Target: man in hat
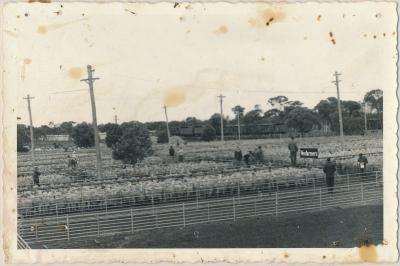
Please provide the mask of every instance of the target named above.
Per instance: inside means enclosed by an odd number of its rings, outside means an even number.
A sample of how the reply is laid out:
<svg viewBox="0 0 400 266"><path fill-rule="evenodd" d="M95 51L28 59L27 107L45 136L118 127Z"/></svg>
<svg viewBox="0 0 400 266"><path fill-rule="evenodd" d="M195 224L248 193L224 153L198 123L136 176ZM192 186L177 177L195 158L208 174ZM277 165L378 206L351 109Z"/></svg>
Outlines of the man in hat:
<svg viewBox="0 0 400 266"><path fill-rule="evenodd" d="M334 182L334 176L336 169L335 163L331 162L331 158L327 158L326 164L324 166L323 170L326 176L326 182L329 194L333 192Z"/></svg>

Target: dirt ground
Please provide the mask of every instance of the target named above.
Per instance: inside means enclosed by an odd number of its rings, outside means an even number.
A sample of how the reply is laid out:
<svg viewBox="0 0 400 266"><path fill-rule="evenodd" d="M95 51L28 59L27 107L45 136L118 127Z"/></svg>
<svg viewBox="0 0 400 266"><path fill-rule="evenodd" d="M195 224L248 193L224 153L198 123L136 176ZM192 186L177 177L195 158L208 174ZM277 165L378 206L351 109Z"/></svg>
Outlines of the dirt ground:
<svg viewBox="0 0 400 266"><path fill-rule="evenodd" d="M46 244L46 248L325 248L333 247L346 248L360 246L366 244L380 244L383 240L383 205L378 205L345 208L338 208L317 212L274 216L270 216L240 219L235 222L231 221L182 227L158 229L122 235L108 236L92 239L59 243ZM43 248L43 246L34 246L31 248Z"/></svg>

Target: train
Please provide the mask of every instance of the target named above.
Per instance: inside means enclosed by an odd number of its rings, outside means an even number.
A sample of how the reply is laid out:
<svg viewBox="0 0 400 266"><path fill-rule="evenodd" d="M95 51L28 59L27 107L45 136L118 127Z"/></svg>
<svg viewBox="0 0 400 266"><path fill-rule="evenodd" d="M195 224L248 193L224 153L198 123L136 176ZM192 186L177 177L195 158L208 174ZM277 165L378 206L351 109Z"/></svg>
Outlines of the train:
<svg viewBox="0 0 400 266"><path fill-rule="evenodd" d="M289 132L287 126L283 123L279 124L268 124L248 125L244 124L240 126L240 131L242 136L249 135L271 135L284 134ZM182 126L180 127L174 127L170 128L171 135L179 136L184 137L198 137L202 136L205 126ZM225 125L224 128L224 136L230 136L230 135L234 136L238 134L238 125ZM218 128L215 128L217 136L221 134L219 126Z"/></svg>

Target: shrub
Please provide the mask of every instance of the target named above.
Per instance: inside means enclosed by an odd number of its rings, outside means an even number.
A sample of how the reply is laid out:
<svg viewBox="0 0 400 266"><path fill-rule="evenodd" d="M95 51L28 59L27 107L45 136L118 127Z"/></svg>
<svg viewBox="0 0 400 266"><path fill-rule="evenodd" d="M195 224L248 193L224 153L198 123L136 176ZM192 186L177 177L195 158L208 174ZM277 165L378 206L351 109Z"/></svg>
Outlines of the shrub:
<svg viewBox="0 0 400 266"><path fill-rule="evenodd" d="M207 124L204 128L202 135L202 140L207 141L215 140L216 136L216 131L214 127L209 124Z"/></svg>
<svg viewBox="0 0 400 266"><path fill-rule="evenodd" d="M89 124L85 122L84 122L75 126L72 132L72 137L74 141L75 144L79 147L87 148L88 147L93 147L94 145L94 132L93 127Z"/></svg>
<svg viewBox="0 0 400 266"><path fill-rule="evenodd" d="M136 164L138 162L142 160L146 157L152 154L150 135L148 129L144 124L137 122L131 122L127 123L123 123L121 126L122 135L119 139L112 147L113 152L112 153L114 159L122 160L126 163Z"/></svg>
<svg viewBox="0 0 400 266"><path fill-rule="evenodd" d="M168 143L168 134L166 130L161 130L157 132L157 143Z"/></svg>

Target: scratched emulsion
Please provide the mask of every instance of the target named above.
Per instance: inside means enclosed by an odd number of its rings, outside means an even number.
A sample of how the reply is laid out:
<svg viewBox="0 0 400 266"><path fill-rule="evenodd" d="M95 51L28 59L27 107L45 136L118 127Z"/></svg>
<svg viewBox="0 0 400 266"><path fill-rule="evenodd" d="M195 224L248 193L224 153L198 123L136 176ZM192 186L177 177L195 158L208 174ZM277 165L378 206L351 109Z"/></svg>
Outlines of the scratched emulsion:
<svg viewBox="0 0 400 266"><path fill-rule="evenodd" d="M79 67L73 67L68 70L68 76L73 79L78 80L82 78L83 74L83 69Z"/></svg>
<svg viewBox="0 0 400 266"><path fill-rule="evenodd" d="M251 26L255 27L260 28L272 25L274 23L280 22L284 20L286 18L286 14L283 12L281 7L275 5L271 5L271 6L266 8L264 7L260 7L257 9L257 13L256 17L253 17L248 20Z"/></svg>
<svg viewBox="0 0 400 266"><path fill-rule="evenodd" d="M185 102L187 97L186 94L185 90L183 88L175 87L176 88L171 88L166 91L163 96L163 104L169 107L176 107L184 103Z"/></svg>

